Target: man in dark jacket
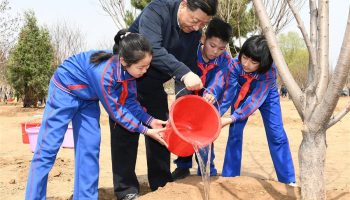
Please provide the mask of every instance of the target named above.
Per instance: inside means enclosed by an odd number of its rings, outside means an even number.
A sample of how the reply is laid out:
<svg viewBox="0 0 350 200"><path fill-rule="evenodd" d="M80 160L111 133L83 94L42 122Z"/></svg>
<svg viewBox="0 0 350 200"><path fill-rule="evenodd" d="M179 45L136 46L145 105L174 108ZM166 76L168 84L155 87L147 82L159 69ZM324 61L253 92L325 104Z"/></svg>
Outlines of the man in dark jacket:
<svg viewBox="0 0 350 200"><path fill-rule="evenodd" d="M201 35L200 30L207 24L216 13L218 0L154 0L146 7L130 27L129 31L143 34L151 43L153 48L153 57L150 68L144 77L137 82L139 101L149 114L159 119L167 120L168 116L168 110L167 95L164 89L163 84L171 78L183 83L188 90L200 90L203 86L201 80L193 71L197 70L196 63L196 54L198 45ZM132 133L115 123L110 118L112 163L113 173L114 191L118 199L135 199L139 191L139 184L135 172L139 134ZM150 138L146 136L145 138L149 184L151 189L154 190L165 185L167 182L172 181L170 170L170 153L166 148Z"/></svg>

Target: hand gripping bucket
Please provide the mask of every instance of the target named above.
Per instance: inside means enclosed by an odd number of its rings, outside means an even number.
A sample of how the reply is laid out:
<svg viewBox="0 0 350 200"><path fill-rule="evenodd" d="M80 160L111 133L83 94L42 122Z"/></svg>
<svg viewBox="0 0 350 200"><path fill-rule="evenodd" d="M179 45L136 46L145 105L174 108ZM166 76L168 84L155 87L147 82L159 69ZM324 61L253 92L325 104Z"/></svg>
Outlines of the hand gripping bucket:
<svg viewBox="0 0 350 200"><path fill-rule="evenodd" d="M169 119L164 136L164 139L168 146L169 151L179 156L188 156L194 153L193 145L197 145L199 148L204 147L212 143L219 135L221 128L221 122L219 113L214 106L201 97L196 95L187 95L179 98L172 104L169 115Z"/></svg>

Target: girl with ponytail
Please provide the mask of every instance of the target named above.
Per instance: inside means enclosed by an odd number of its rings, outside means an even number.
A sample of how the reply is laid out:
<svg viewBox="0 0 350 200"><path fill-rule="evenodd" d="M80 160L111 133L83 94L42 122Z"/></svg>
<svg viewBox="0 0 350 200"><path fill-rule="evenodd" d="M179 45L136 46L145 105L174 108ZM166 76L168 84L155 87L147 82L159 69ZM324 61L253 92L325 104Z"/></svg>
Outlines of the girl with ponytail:
<svg viewBox="0 0 350 200"><path fill-rule="evenodd" d="M152 57L152 49L150 44L142 35L121 30L115 37L113 51L91 51L79 53L68 58L57 68L49 84L48 100L45 108L36 146L29 173L26 191L26 199L46 199L46 193L48 174L52 167L70 121L73 127L75 155L75 178L73 199L98 199L99 154L101 137L99 120L100 116L99 101L103 105L110 118L133 134L142 133L165 145L167 145L162 138L164 130L163 126L166 122L154 118L145 112L137 100L136 87L136 78L140 78L148 70Z"/></svg>

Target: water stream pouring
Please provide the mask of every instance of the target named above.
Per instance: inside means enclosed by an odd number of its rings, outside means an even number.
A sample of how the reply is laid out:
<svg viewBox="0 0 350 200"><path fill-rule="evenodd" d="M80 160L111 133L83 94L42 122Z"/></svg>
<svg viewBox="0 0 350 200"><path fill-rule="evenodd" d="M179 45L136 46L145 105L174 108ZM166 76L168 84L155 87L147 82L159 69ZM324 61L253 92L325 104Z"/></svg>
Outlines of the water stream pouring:
<svg viewBox="0 0 350 200"><path fill-rule="evenodd" d="M193 154L194 152L193 144L200 148L211 144L219 135L221 128L221 122L219 113L214 106L201 97L196 95L187 95L179 98L172 104L169 115L169 122L166 127L166 130L164 135L164 139L168 146L169 151L176 155L185 157Z"/></svg>

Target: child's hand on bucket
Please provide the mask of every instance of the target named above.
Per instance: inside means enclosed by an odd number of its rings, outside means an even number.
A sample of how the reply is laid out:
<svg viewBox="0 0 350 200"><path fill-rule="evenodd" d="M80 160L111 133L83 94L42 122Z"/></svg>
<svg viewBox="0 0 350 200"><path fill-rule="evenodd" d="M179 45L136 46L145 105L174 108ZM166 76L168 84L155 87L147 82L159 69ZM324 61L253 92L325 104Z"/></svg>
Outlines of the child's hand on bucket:
<svg viewBox="0 0 350 200"><path fill-rule="evenodd" d="M206 92L203 96L204 99L211 104L212 104L216 101L215 97L211 94L207 93Z"/></svg>
<svg viewBox="0 0 350 200"><path fill-rule="evenodd" d="M167 147L168 149L168 144L164 141L163 136L164 138L164 132L166 128L157 128L155 129L148 129L146 133L144 134L146 135L157 141L161 144Z"/></svg>
<svg viewBox="0 0 350 200"><path fill-rule="evenodd" d="M230 117L221 117L221 121L222 127L226 127L225 126L234 122L232 118Z"/></svg>
<svg viewBox="0 0 350 200"><path fill-rule="evenodd" d="M164 126L169 122L157 119L153 119L150 124L150 125L153 129L160 128L166 127Z"/></svg>

